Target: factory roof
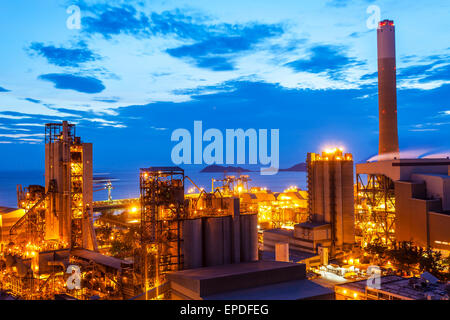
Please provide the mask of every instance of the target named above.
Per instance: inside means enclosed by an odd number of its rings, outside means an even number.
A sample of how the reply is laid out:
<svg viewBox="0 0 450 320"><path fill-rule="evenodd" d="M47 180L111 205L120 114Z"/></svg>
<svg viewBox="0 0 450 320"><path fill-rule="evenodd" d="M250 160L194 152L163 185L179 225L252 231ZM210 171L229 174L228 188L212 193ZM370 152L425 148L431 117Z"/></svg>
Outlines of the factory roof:
<svg viewBox="0 0 450 320"><path fill-rule="evenodd" d="M307 200L300 192L294 191L288 191L290 192L286 192L280 193L277 195L277 200L281 200L279 199L278 198L280 196L287 196L291 198L291 200L298 200L296 201L303 200Z"/></svg>
<svg viewBox="0 0 450 320"><path fill-rule="evenodd" d="M76 249L71 251L72 255L82 259L90 261L94 261L95 263L115 269L119 270L121 269L123 264L128 265L132 264L131 263L131 262L104 255L94 251L92 251L85 249Z"/></svg>
<svg viewBox="0 0 450 320"><path fill-rule="evenodd" d="M330 225L329 223L323 222L304 222L294 225L296 226L304 228L310 228L310 229L322 227Z"/></svg>
<svg viewBox="0 0 450 320"><path fill-rule="evenodd" d="M168 275L170 281L175 285L181 286L190 292L194 292L197 297L203 297L215 294L240 290L279 283L287 281L293 281L306 279L305 264L292 263L275 261L255 261L253 262L247 262L184 270L172 273Z"/></svg>
<svg viewBox="0 0 450 320"><path fill-rule="evenodd" d="M439 283L435 284L427 283L423 280L415 278L405 278L398 276L384 276L380 278L381 284L379 289L367 288L369 290L388 293L399 298L417 300L427 299L427 294L439 298L444 297L448 294L445 289L445 284ZM367 284L367 280L360 280L362 281L350 282L343 284L337 285L337 287L345 288L363 293L365 293Z"/></svg>
<svg viewBox="0 0 450 320"><path fill-rule="evenodd" d="M13 208L0 206L0 214L6 214L19 210L18 208Z"/></svg>
<svg viewBox="0 0 450 320"><path fill-rule="evenodd" d="M267 233L272 233L279 234L287 236L293 236L293 234L294 230L280 228L276 228L274 229L265 230L262 232Z"/></svg>
<svg viewBox="0 0 450 320"><path fill-rule="evenodd" d="M303 280L289 281L263 286L238 290L214 294L204 297L205 300L290 300L313 299L332 299L333 295L333 291L309 280Z"/></svg>
<svg viewBox="0 0 450 320"><path fill-rule="evenodd" d="M0 291L0 300L18 300L15 297L5 291Z"/></svg>
<svg viewBox="0 0 450 320"><path fill-rule="evenodd" d="M253 193L255 194L257 199L261 201L272 201L276 200L275 195L271 192L256 192L258 193Z"/></svg>
<svg viewBox="0 0 450 320"><path fill-rule="evenodd" d="M297 263L310 258L315 257L318 255L316 254L302 251L289 248L289 258L293 263ZM264 250L263 252L262 250L262 260L265 261L275 261L275 252L273 251Z"/></svg>
<svg viewBox="0 0 450 320"><path fill-rule="evenodd" d="M350 290L357 291L363 293L364 293L367 285L367 280L358 280L360 281L349 282L337 285L340 287L345 288L346 288ZM385 276L380 278L381 283L381 287L387 283L402 280L403 278L399 276L391 275L389 276Z"/></svg>
<svg viewBox="0 0 450 320"><path fill-rule="evenodd" d="M269 271L275 269L294 267L298 267L300 265L290 263L274 261L259 261L255 262L248 262L235 264L231 264L208 267L199 268L195 269L189 269L176 272L180 276L202 280L235 275L258 271Z"/></svg>
<svg viewBox="0 0 450 320"><path fill-rule="evenodd" d="M394 181L401 180L409 180L412 173L429 174L439 174L448 175L448 167L450 164L450 159L442 158L444 159L427 159L423 158L421 159L403 159L383 160L379 161L362 163L356 164L356 174L382 174Z"/></svg>
<svg viewBox="0 0 450 320"><path fill-rule="evenodd" d="M334 293L330 290L312 282L306 279L305 264L292 263L275 261L256 261L241 263L186 270L169 274L169 278L171 282L171 286L174 290L191 298L210 300L264 300L268 299L281 300L310 299L313 298L334 298Z"/></svg>
<svg viewBox="0 0 450 320"><path fill-rule="evenodd" d="M424 175L429 176L436 177L444 179L450 179L450 176L447 174L440 174L430 173L426 173L416 172L418 173L414 173L414 175Z"/></svg>
<svg viewBox="0 0 450 320"><path fill-rule="evenodd" d="M248 197L250 199L257 199L256 195L253 193L242 193L241 196L242 198L246 198Z"/></svg>

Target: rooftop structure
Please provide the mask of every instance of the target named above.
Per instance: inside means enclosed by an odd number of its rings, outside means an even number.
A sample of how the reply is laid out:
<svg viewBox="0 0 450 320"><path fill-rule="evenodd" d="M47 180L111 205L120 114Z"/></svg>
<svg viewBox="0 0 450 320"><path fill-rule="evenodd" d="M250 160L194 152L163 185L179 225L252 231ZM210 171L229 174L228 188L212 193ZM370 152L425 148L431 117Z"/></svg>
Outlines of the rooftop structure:
<svg viewBox="0 0 450 320"><path fill-rule="evenodd" d="M356 196L356 219L357 235L363 245L377 238L386 243L393 241L414 241L417 245L425 247L429 246L441 250L450 251L450 235L447 231L450 227L450 179L448 175L450 159L396 159L356 164L357 185Z"/></svg>
<svg viewBox="0 0 450 320"><path fill-rule="evenodd" d="M333 299L334 295L332 291L306 279L305 264L269 261L252 262L195 269L180 271L169 275L172 299L213 300L289 300L314 299Z"/></svg>
<svg viewBox="0 0 450 320"><path fill-rule="evenodd" d="M335 286L336 300L449 300L449 292L446 284L440 283L431 284L425 280L416 278L405 278L398 276L384 276L380 278L380 284L379 288L372 287L367 285L367 280L358 281L341 284Z"/></svg>

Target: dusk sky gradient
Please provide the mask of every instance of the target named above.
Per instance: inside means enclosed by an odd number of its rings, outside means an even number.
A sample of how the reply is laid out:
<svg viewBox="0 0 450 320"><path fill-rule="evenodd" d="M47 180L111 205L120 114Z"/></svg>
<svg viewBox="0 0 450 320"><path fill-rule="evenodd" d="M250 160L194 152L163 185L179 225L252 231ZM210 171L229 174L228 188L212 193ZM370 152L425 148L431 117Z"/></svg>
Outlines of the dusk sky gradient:
<svg viewBox="0 0 450 320"><path fill-rule="evenodd" d="M154 165L171 165L170 153L175 143L170 141L171 132L179 127L193 130L193 120L202 120L204 129L250 128L280 129L280 165L285 168L305 160L307 152L317 152L327 145L344 146L359 163L376 155L378 146L376 30L367 28L366 21L371 15L365 11L371 5L379 5L382 19L394 19L396 30L399 139L401 151L413 157L450 154L450 84L449 1L379 1L357 0L290 1L286 0L169 1L6 1L0 1L0 28L3 32L0 57L0 163L2 170L42 169L44 161L44 123L66 120L77 124L77 133L85 142L94 142L94 170L134 169ZM66 28L69 5L78 5L81 10L81 30Z"/></svg>

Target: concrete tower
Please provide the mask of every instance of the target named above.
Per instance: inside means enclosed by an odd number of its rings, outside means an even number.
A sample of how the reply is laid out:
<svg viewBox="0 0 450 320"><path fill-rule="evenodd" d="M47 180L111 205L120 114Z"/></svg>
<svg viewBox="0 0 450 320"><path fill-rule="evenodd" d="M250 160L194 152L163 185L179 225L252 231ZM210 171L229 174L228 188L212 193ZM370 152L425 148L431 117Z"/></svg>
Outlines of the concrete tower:
<svg viewBox="0 0 450 320"><path fill-rule="evenodd" d="M378 65L378 87L379 109L379 155L381 160L393 159L398 156L399 151L397 121L397 107L396 84L395 37L395 29L393 21L389 20L380 21L377 31Z"/></svg>
<svg viewBox="0 0 450 320"><path fill-rule="evenodd" d="M308 209L311 223L316 223L329 224L331 233L330 235L332 255L338 249L346 249L351 247L355 243L354 226L354 201L353 178L353 159L350 153L343 154L342 150L335 148L323 152L322 155L313 153L308 153L307 157L308 191Z"/></svg>
<svg viewBox="0 0 450 320"><path fill-rule="evenodd" d="M45 167L45 177L46 191L53 185L56 190L49 197L45 221L45 239L63 241L69 248L85 248L97 251L97 245L92 220L93 209L92 202L93 183L92 178L92 143L81 143L80 138L75 136L75 126L65 121L61 123L52 123L46 124Z"/></svg>

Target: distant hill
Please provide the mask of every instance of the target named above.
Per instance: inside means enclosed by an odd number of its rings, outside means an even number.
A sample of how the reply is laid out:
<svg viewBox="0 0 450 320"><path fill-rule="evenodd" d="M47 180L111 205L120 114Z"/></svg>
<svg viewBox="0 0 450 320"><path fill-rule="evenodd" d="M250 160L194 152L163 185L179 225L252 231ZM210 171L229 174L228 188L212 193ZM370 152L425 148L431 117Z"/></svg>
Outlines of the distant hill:
<svg viewBox="0 0 450 320"><path fill-rule="evenodd" d="M304 163L299 163L289 168L285 169L279 169L280 172L305 172L307 171L307 167L306 163L302 162Z"/></svg>
<svg viewBox="0 0 450 320"><path fill-rule="evenodd" d="M250 172L252 171L244 168L229 166L213 165L209 165L201 170L200 172L203 173L212 173L221 172L219 173L228 172Z"/></svg>

